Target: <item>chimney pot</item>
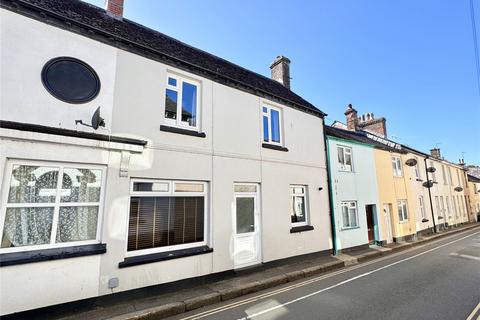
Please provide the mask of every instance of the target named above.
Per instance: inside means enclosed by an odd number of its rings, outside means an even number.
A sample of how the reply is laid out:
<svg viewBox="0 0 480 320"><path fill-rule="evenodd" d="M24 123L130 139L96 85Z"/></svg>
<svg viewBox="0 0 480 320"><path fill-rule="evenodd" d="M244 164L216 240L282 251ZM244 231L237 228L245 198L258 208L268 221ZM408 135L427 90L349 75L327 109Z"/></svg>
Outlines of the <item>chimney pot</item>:
<svg viewBox="0 0 480 320"><path fill-rule="evenodd" d="M124 0L105 0L105 8L108 14L113 17L117 19L121 19L123 18L123 14Z"/></svg>
<svg viewBox="0 0 480 320"><path fill-rule="evenodd" d="M290 89L290 64L291 62L287 57L283 56L277 56L275 60L271 63L270 67L271 71L271 77L272 79L277 81L284 85L286 88Z"/></svg>

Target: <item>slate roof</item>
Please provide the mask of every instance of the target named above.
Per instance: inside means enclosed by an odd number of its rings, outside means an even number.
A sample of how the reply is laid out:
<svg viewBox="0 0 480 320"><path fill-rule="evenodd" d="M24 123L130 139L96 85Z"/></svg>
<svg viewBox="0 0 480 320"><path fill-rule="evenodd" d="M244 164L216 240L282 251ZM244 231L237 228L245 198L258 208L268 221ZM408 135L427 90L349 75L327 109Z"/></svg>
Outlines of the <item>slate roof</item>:
<svg viewBox="0 0 480 320"><path fill-rule="evenodd" d="M331 126L325 126L325 130L327 135L344 139L357 141L366 144L372 145L373 147L388 151L391 151L401 153L406 153L402 145L388 139L382 138L368 132L361 130L354 131L346 130L340 128L336 128Z"/></svg>
<svg viewBox="0 0 480 320"><path fill-rule="evenodd" d="M480 183L480 178L477 177L473 175L469 174L467 174L468 181L476 183Z"/></svg>
<svg viewBox="0 0 480 320"><path fill-rule="evenodd" d="M116 19L107 14L105 10L96 6L77 0L0 0L1 7L62 28L109 44L188 71L232 87L285 104L311 114L321 117L326 115L319 109L276 81L251 71L211 54L186 44L159 32L124 18Z"/></svg>

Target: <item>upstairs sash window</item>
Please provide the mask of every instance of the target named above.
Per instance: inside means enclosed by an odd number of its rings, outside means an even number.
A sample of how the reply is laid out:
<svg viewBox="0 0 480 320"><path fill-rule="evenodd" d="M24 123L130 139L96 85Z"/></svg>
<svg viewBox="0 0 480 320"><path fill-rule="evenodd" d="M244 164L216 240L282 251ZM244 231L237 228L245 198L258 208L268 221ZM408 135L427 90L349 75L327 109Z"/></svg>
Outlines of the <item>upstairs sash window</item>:
<svg viewBox="0 0 480 320"><path fill-rule="evenodd" d="M400 177L403 175L402 168L401 158L397 156L393 156L392 159L392 163L393 175L396 177Z"/></svg>
<svg viewBox="0 0 480 320"><path fill-rule="evenodd" d="M339 167L341 171L347 171L351 172L353 170L352 161L352 150L350 147L342 146L337 146L338 160Z"/></svg>
<svg viewBox="0 0 480 320"><path fill-rule="evenodd" d="M269 106L262 106L262 115L263 137L263 141L266 143L281 145L283 141L282 136L282 130L281 113L280 109Z"/></svg>

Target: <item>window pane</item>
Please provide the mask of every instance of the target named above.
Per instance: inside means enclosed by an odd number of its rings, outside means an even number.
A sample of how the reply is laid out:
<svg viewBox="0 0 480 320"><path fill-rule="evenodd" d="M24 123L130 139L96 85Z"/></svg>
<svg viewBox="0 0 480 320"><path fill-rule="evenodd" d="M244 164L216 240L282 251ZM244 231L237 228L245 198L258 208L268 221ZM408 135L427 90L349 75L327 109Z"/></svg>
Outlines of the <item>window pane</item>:
<svg viewBox="0 0 480 320"><path fill-rule="evenodd" d="M46 244L50 243L50 239L54 209L53 207L43 207L41 208L7 208L6 213L4 229L1 248Z"/></svg>
<svg viewBox="0 0 480 320"><path fill-rule="evenodd" d="M300 186L293 186L295 187L291 187L293 195L294 194L304 194L305 188Z"/></svg>
<svg viewBox="0 0 480 320"><path fill-rule="evenodd" d="M356 227L358 225L357 222L356 208L351 208L349 209L350 221L350 226L352 227Z"/></svg>
<svg viewBox="0 0 480 320"><path fill-rule="evenodd" d="M165 113L165 118L174 119L176 119L177 111L177 95L178 95L176 91L170 89L166 89Z"/></svg>
<svg viewBox="0 0 480 320"><path fill-rule="evenodd" d="M255 230L254 223L254 197L242 197L236 199L236 228L237 234L252 232Z"/></svg>
<svg viewBox="0 0 480 320"><path fill-rule="evenodd" d="M8 203L54 203L55 201L57 189L58 168L20 165L13 165L8 198Z"/></svg>
<svg viewBox="0 0 480 320"><path fill-rule="evenodd" d="M344 154L343 150L344 152L343 148L339 147L337 147L338 159L339 164L345 164Z"/></svg>
<svg viewBox="0 0 480 320"><path fill-rule="evenodd" d="M235 185L234 188L234 192L256 192L257 190L257 189L256 185Z"/></svg>
<svg viewBox="0 0 480 320"><path fill-rule="evenodd" d="M133 187L133 191L149 192L168 192L169 190L169 184L167 183L147 182L134 182Z"/></svg>
<svg viewBox="0 0 480 320"><path fill-rule="evenodd" d="M128 241L128 251L176 245L204 241L204 197L131 197L129 224Z"/></svg>
<svg viewBox="0 0 480 320"><path fill-rule="evenodd" d="M266 142L270 141L269 140L269 129L268 118L267 116L263 116L263 140Z"/></svg>
<svg viewBox="0 0 480 320"><path fill-rule="evenodd" d="M72 168L64 168L61 195L61 202L99 202L100 198L102 174L101 170L80 169Z"/></svg>
<svg viewBox="0 0 480 320"><path fill-rule="evenodd" d="M168 84L172 86L176 86L177 84L177 80L174 78L169 77L168 80Z"/></svg>
<svg viewBox="0 0 480 320"><path fill-rule="evenodd" d="M183 81L182 90L182 121L187 123L191 126L196 126L197 102L197 86Z"/></svg>
<svg viewBox="0 0 480 320"><path fill-rule="evenodd" d="M345 163L348 167L349 169L351 166L351 154L347 153L345 155Z"/></svg>
<svg viewBox="0 0 480 320"><path fill-rule="evenodd" d="M56 239L56 243L75 241L94 240L96 239L98 215L98 206L79 206L77 207L61 207L59 211L59 218Z"/></svg>
<svg viewBox="0 0 480 320"><path fill-rule="evenodd" d="M281 138L280 137L280 115L278 111L276 110L271 109L271 117L272 135L272 141L277 142L279 143Z"/></svg>
<svg viewBox="0 0 480 320"><path fill-rule="evenodd" d="M291 199L291 222L294 223L302 222L306 222L305 209L305 201L304 197L296 196L292 196Z"/></svg>
<svg viewBox="0 0 480 320"><path fill-rule="evenodd" d="M193 183L175 183L175 192L203 192L204 190L204 186L203 184Z"/></svg>
<svg viewBox="0 0 480 320"><path fill-rule="evenodd" d="M342 205L342 207L343 227L348 228L346 227L350 227L350 222L349 218L348 207L346 205Z"/></svg>

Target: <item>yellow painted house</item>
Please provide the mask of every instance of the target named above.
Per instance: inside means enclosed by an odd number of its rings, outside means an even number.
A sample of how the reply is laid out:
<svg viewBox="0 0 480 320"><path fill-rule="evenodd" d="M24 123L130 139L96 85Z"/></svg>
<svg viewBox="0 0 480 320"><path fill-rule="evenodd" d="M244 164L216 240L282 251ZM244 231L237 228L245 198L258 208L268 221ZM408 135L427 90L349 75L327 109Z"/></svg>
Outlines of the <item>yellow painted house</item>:
<svg viewBox="0 0 480 320"><path fill-rule="evenodd" d="M378 149L375 149L375 162L377 182L377 187L379 194L379 200L382 211L381 220L379 224L382 230L381 234L385 236L383 240L387 243L414 239L416 232L416 215L415 211L407 174L405 172L404 164L406 160L405 153L400 151L396 152Z"/></svg>

